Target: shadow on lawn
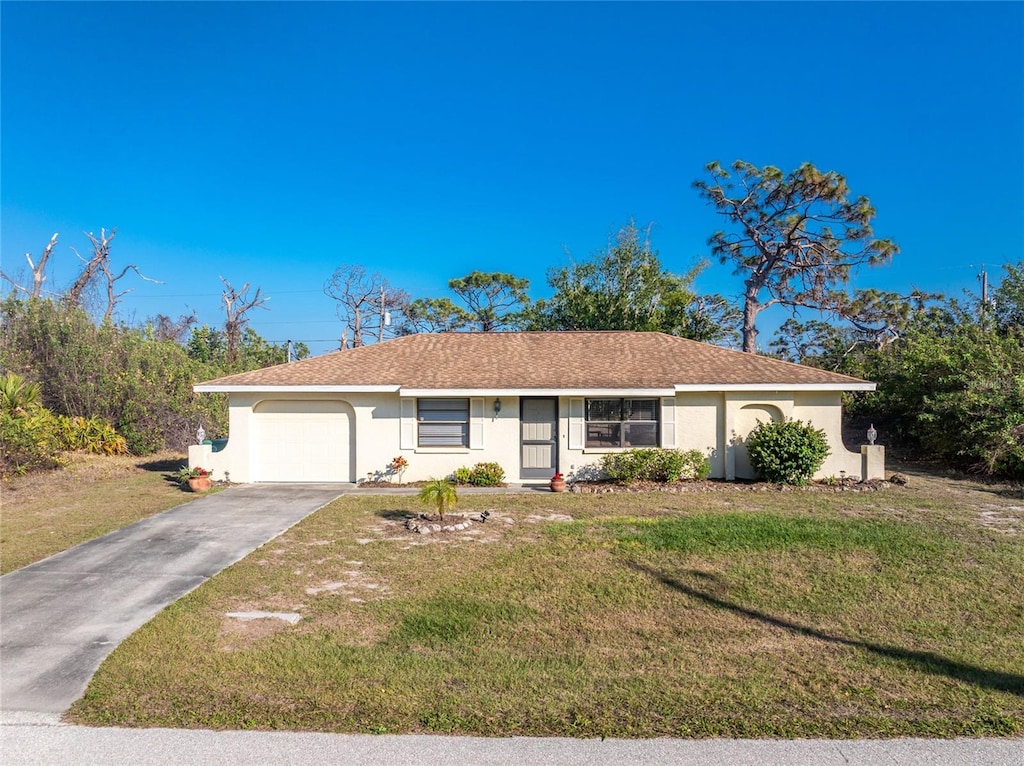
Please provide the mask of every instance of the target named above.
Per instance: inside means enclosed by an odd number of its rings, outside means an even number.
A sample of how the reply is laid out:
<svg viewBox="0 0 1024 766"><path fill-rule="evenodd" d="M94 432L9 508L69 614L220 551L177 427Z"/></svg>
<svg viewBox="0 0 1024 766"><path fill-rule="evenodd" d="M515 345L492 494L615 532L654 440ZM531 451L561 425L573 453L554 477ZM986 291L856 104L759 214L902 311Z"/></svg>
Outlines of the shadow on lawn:
<svg viewBox="0 0 1024 766"><path fill-rule="evenodd" d="M822 631L736 604L685 584L654 569L634 562L628 562L630 567L657 580L666 586L699 600L711 606L728 610L763 623L830 643L861 648L876 654L905 662L924 672L945 676L983 688L1006 692L1024 697L1024 676L994 671L954 661L931 652L917 651L831 635ZM705 573L695 570L687 573L703 579L715 579Z"/></svg>
<svg viewBox="0 0 1024 766"><path fill-rule="evenodd" d="M174 472L187 464L187 459L183 457L178 457L169 459L155 459L136 463L136 467L146 471L155 472Z"/></svg>
<svg viewBox="0 0 1024 766"><path fill-rule="evenodd" d="M411 516L415 516L415 514L408 510L382 510L377 513L378 516L388 521L399 522L404 522Z"/></svg>

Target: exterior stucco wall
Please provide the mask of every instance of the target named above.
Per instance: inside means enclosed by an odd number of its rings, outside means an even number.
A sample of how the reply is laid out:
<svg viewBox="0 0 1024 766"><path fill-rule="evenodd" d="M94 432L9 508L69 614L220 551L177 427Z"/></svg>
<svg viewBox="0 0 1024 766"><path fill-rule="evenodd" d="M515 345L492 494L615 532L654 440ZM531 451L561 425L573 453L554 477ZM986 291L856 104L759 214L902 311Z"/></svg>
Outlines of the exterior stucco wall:
<svg viewBox="0 0 1024 766"><path fill-rule="evenodd" d="M815 474L815 478L839 477L842 470L850 477L869 478L875 477L861 477L862 463L861 453L848 451L842 441L842 394L838 392L800 392L795 395L794 417L825 431L830 452L820 470Z"/></svg>
<svg viewBox="0 0 1024 766"><path fill-rule="evenodd" d="M378 404L371 413L363 411L369 428L366 440L359 440L357 462L359 468L356 480L366 480L369 474L385 471L395 457L401 455L409 462L403 481L417 481L448 476L461 466L471 467L479 462L497 462L505 470L507 481L519 482L519 398L505 396L501 397L501 411L496 414L493 409L494 397L475 397L483 399L483 412L478 433L471 433L471 447L401 447L400 400L398 394L390 394L386 404Z"/></svg>
<svg viewBox="0 0 1024 766"><path fill-rule="evenodd" d="M212 469L214 479L223 480L228 473L232 482L245 483L257 480L252 462L255 451L254 411L259 403L274 400L308 401L325 400L345 402L351 409L350 438L353 446L352 479L360 482L373 475L384 475L393 459L400 454L409 462L403 480L412 481L448 476L457 468L483 462L499 462L510 482L531 481L520 478L520 397L501 396L501 412L493 412L494 396L482 396L482 415L472 427L470 448L422 448L403 444L401 397L396 393L267 393L231 393L229 399L229 439L223 451L213 453L208 446L190 449L190 464ZM847 451L841 441L841 394L837 392L685 392L676 394L671 414L662 407L674 428L663 428L666 444L683 450L696 449L710 457L713 478L743 478L747 469L742 441L753 427L759 414L777 412L781 417L800 419L826 431L831 452L817 477L838 476L842 470L852 477L860 477L861 455ZM570 447L570 397L558 397L558 470L570 476L585 476L608 450Z"/></svg>
<svg viewBox="0 0 1024 766"><path fill-rule="evenodd" d="M688 392L677 394L675 411L678 433L677 447L685 451L693 449L699 450L709 458L712 478L724 478L725 474L727 442L724 435L724 394L711 392L704 393Z"/></svg>
<svg viewBox="0 0 1024 766"><path fill-rule="evenodd" d="M830 453L814 478L838 477L843 470L851 477L861 477L861 455L847 451L842 441L842 417L841 392L759 392L753 393L731 392L724 395L725 433L728 445L726 455L725 478L729 480L740 478L753 478L743 442L758 421L778 418L800 420L825 431Z"/></svg>

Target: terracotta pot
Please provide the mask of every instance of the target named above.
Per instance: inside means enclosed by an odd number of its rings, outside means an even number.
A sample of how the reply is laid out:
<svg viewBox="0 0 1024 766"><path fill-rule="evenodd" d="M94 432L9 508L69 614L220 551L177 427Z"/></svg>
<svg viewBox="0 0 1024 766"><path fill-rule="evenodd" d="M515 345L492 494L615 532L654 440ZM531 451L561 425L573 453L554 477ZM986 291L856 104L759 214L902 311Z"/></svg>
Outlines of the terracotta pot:
<svg viewBox="0 0 1024 766"><path fill-rule="evenodd" d="M205 492L212 488L212 481L208 476L192 477L188 479L188 485L191 492Z"/></svg>
<svg viewBox="0 0 1024 766"><path fill-rule="evenodd" d="M564 479L558 479L552 478L550 482L550 487L551 491L556 492L562 492L566 491L566 483Z"/></svg>

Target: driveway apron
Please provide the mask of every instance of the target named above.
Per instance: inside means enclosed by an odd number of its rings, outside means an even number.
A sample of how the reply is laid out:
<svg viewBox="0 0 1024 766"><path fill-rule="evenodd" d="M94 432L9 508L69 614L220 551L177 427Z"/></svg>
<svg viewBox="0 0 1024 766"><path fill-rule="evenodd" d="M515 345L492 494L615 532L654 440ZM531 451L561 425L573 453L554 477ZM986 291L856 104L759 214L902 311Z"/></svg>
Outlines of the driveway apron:
<svg viewBox="0 0 1024 766"><path fill-rule="evenodd" d="M200 498L0 577L0 710L61 714L80 696L102 661L117 645L166 606L347 491L345 485L288 485L243 485Z"/></svg>

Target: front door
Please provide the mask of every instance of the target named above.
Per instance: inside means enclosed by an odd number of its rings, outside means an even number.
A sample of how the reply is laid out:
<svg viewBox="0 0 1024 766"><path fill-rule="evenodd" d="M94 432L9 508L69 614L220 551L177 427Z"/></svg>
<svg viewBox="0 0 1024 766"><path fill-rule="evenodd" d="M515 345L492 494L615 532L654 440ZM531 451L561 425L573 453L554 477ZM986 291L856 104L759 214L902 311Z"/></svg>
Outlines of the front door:
<svg viewBox="0 0 1024 766"><path fill-rule="evenodd" d="M521 403L521 479L536 478L550 479L557 470L558 444L558 398L522 398Z"/></svg>

